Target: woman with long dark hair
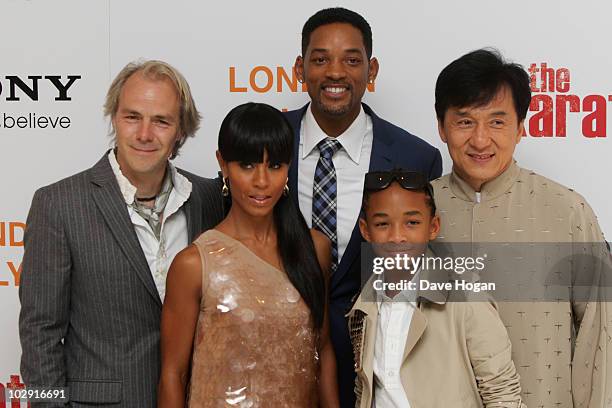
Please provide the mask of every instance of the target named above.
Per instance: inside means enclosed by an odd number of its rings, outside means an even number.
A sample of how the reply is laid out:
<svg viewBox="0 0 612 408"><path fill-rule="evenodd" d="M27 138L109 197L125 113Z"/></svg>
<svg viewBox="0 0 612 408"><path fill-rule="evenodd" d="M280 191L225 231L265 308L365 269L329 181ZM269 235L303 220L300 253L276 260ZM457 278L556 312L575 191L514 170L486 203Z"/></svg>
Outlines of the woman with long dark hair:
<svg viewBox="0 0 612 408"><path fill-rule="evenodd" d="M299 210L288 194L287 177L293 150L293 132L291 126L278 110L266 104L247 103L234 108L225 118L220 129L217 156L223 175L223 194L231 203L226 218L212 230L205 232L191 245L176 256L169 271L161 327L162 369L159 392L159 407L212 407L225 406L248 407L338 407L335 358L328 334L326 276L330 263L330 242L324 235L308 228Z"/></svg>

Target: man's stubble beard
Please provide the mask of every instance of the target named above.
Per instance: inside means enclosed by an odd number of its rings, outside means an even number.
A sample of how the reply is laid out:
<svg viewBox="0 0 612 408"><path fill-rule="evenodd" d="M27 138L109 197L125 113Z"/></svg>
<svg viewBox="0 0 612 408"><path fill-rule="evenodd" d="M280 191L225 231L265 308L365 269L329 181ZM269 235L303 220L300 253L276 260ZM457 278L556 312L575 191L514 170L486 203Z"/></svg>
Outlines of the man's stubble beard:
<svg viewBox="0 0 612 408"><path fill-rule="evenodd" d="M337 117L342 116L348 113L353 102L353 95L352 91L348 91L351 92L349 101L346 104L338 106L331 106L326 104L321 101L320 97L316 103L318 108L322 112L328 115Z"/></svg>

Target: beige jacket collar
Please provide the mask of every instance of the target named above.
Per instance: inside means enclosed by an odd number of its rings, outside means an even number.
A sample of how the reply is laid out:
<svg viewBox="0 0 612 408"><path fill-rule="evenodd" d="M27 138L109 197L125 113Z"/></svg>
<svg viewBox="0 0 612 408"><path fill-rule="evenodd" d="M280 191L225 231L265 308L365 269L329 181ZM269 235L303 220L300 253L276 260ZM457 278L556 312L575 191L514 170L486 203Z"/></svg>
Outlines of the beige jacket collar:
<svg viewBox="0 0 612 408"><path fill-rule="evenodd" d="M509 167L497 177L483 185L480 192L480 200L476 200L477 192L455 173L454 169L450 176L450 188L457 198L467 201L473 202L477 201L484 202L494 199L508 192L517 180L520 172L520 168L513 159Z"/></svg>

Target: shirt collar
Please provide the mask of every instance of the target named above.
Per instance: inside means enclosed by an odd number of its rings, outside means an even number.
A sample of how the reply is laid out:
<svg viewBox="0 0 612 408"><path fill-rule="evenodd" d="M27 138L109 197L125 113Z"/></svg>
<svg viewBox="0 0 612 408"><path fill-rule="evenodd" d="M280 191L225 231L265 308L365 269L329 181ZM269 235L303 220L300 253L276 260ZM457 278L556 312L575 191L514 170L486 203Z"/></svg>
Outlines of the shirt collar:
<svg viewBox="0 0 612 408"><path fill-rule="evenodd" d="M122 173L114 152L114 149L111 149L108 154L108 159L111 167L116 178L122 195L126 204L129 205L133 204L137 190L126 177ZM173 182L173 190L180 198L182 202L186 201L190 196L192 189L192 184L186 177L179 173L171 162L168 163Z"/></svg>
<svg viewBox="0 0 612 408"><path fill-rule="evenodd" d="M360 112L356 118L349 127L340 135L336 139L347 153L352 161L359 165L362 148L366 135L372 128L371 120L365 112L362 106L360 106ZM303 121L303 128L302 137L300 142L303 146L302 155L302 159L308 156L316 147L318 143L329 136L321 129L312 113L312 103L306 110Z"/></svg>
<svg viewBox="0 0 612 408"><path fill-rule="evenodd" d="M459 198L466 201L479 202L489 201L498 197L510 190L517 180L520 173L520 168L514 160L507 169L494 179L489 181L482 185L481 190L479 194L465 181L458 176L454 169L450 176L450 187L454 194Z"/></svg>

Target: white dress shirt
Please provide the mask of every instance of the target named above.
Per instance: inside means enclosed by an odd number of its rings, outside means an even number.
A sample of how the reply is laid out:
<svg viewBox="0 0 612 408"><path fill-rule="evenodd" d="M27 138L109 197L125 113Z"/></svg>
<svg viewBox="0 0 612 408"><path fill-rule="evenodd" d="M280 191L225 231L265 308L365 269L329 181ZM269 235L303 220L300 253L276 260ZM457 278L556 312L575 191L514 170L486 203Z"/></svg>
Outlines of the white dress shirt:
<svg viewBox="0 0 612 408"><path fill-rule="evenodd" d="M159 241L149 224L132 208L137 190L122 173L112 149L107 156L117 180L128 210L129 215L148 264L160 297L163 303L165 295L167 273L171 263L176 254L188 245L188 234L186 217L181 207L190 196L192 189L192 185L190 181L178 172L172 164L167 162L171 173L173 184L163 215Z"/></svg>
<svg viewBox="0 0 612 408"><path fill-rule="evenodd" d="M337 226L338 264L340 262L357 221L361 207L363 190L364 178L369 169L373 138L372 121L361 106L360 113L347 130L336 138L342 147L334 156L332 160L336 171L337 189ZM314 176L316 167L320 156L317 144L324 139L329 137L320 127L316 121L309 106L301 122L300 133L298 176L298 189L299 207L309 227L312 227L312 207Z"/></svg>
<svg viewBox="0 0 612 408"><path fill-rule="evenodd" d="M377 298L378 314L373 362L374 382L374 393L373 408L411 408L401 381L400 370L411 321L416 307L416 303L407 299L414 298L414 294L404 290L391 299L382 291L377 291ZM415 283L419 280L417 271L412 279Z"/></svg>

